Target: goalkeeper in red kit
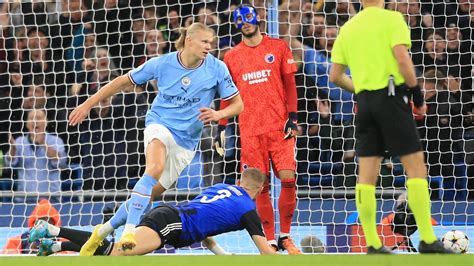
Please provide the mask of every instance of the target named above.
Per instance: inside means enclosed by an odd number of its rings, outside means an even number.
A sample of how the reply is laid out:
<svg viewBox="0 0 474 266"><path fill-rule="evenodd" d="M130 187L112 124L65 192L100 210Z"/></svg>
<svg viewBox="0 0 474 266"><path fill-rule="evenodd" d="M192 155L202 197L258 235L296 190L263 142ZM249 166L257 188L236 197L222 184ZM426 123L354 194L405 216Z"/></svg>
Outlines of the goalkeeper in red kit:
<svg viewBox="0 0 474 266"><path fill-rule="evenodd" d="M244 110L239 117L239 121L241 144L241 170L252 167L258 168L268 176L271 162L272 168L281 181L281 193L279 199L278 206L280 217L280 234L277 242L275 235L274 213L269 192L269 183L268 178L262 192L256 199L257 209L262 222L267 240L276 250L287 250L289 254L300 254L301 252L295 245L290 237L290 229L293 215L296 205L295 171L296 167L295 156L295 135L297 128L297 101L295 77L296 68L291 51L283 40L268 37L260 33L257 13L255 8L249 5L241 5L233 13L235 25L242 33L243 39L241 43L232 49L225 55L224 60L239 91L244 104ZM222 151L223 138L218 134L216 142L217 150ZM228 120L220 120L219 125L219 133L223 131ZM222 101L221 108L226 107L226 102Z"/></svg>

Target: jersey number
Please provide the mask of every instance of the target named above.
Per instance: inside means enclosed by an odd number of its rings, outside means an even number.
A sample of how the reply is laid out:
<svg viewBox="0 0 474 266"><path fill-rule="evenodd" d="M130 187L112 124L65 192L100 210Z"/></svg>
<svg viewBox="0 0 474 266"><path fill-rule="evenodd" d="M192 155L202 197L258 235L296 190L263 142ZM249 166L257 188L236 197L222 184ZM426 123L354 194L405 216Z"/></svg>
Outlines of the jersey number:
<svg viewBox="0 0 474 266"><path fill-rule="evenodd" d="M228 190L222 189L217 191L218 195L216 195L208 200L207 196L203 196L200 200L201 203L210 203L220 199L223 199L231 196L231 192Z"/></svg>

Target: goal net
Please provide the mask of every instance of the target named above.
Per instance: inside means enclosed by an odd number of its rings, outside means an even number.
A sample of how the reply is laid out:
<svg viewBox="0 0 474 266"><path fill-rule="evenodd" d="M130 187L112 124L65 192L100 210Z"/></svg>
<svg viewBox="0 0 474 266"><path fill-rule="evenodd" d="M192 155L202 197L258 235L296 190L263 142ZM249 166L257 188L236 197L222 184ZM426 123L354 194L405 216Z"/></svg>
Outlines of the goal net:
<svg viewBox="0 0 474 266"><path fill-rule="evenodd" d="M67 119L70 112L110 81L150 59L176 50L174 43L179 35L179 28L197 21L210 26L215 34L212 54L220 59L242 39L232 23L231 12L242 1L87 0L47 1L1 1L0 20L0 245L5 253L34 253L25 242L27 229L37 217L51 215L48 205L37 206L40 199L47 199L57 211L62 225L88 230L108 217L120 203L127 199L132 188L144 171L143 134L146 112L159 90L155 81L118 93L92 109L88 119L78 126L70 126ZM272 36L284 39L292 49L297 66L298 121L299 127L296 145L297 175L297 208L294 214L291 235L304 252L361 252L365 250L365 242L359 222L354 199L357 170L357 159L354 153L355 135L354 131L355 97L329 82L331 49L340 27L361 10L359 1L345 0L317 1L303 0L289 1L255 0L250 3L256 7L261 20L261 30ZM386 3L386 8L402 12L410 28L412 41L411 54L428 106L427 116L415 117L423 143L428 165L433 218L436 223L435 232L439 238L448 230L457 229L474 238L474 206L472 202L474 147L472 79L474 5L469 1L438 1L394 0ZM166 192L159 202L175 204L191 199L208 186L222 182L233 184L238 177L240 149L236 121L230 120L226 130L226 151L224 157L219 156L211 146L217 133L217 125L206 126L194 160L181 174L175 186ZM401 245L400 250L407 251L402 238L391 231L386 219L404 199L406 175L398 157L385 157L381 168L377 191L379 233L387 246ZM217 241L228 251L236 253L257 253L247 233L235 232L217 237ZM200 244L178 250L166 246L162 253L206 253ZM279 180L273 173L271 191L274 207L278 206ZM416 232L411 239L416 246L418 237ZM220 108L218 99L211 107ZM278 229L278 212L274 212Z"/></svg>

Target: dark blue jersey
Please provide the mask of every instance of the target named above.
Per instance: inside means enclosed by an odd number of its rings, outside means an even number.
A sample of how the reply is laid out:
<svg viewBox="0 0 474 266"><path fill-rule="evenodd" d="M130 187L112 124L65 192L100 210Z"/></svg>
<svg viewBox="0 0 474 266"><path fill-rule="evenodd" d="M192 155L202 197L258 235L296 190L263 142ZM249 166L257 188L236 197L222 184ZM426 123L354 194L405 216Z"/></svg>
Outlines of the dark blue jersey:
<svg viewBox="0 0 474 266"><path fill-rule="evenodd" d="M261 222L257 214L255 202L250 197L244 189L238 186L233 186L225 184L219 184L211 187L202 192L200 195L188 203L177 206L182 223L182 232L180 238L182 242L190 244L200 241L209 236L212 236L227 232L245 229L252 235L259 235L264 236L262 229Z"/></svg>

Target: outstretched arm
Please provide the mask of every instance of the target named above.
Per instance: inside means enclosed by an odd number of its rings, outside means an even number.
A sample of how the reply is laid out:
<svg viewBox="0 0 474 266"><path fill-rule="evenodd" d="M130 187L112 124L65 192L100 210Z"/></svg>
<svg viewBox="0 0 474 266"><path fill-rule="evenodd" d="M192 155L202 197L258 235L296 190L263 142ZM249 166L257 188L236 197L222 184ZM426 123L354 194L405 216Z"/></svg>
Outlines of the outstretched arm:
<svg viewBox="0 0 474 266"><path fill-rule="evenodd" d="M241 222L244 227L248 232L257 247L262 255L265 254L276 254L276 251L272 249L266 240L261 221L255 209L244 214L241 218Z"/></svg>
<svg viewBox="0 0 474 266"><path fill-rule="evenodd" d="M225 251L212 237L207 237L207 238L202 241L201 241L203 245L216 255L231 255L231 253Z"/></svg>
<svg viewBox="0 0 474 266"><path fill-rule="evenodd" d="M79 124L86 118L92 108L98 104L102 100L109 97L126 88L133 85L128 76L128 74L125 74L114 79L108 84L103 87L96 93L90 97L83 103L75 108L71 113L69 117L69 124L72 126Z"/></svg>
<svg viewBox="0 0 474 266"><path fill-rule="evenodd" d="M253 234L252 239L262 255L272 254L276 254L276 251L270 247L265 237L258 235L254 235Z"/></svg>

